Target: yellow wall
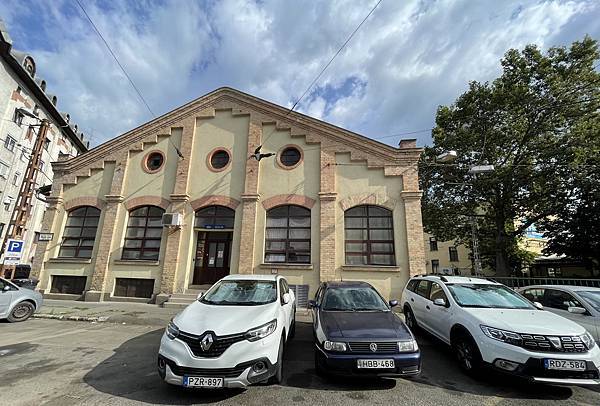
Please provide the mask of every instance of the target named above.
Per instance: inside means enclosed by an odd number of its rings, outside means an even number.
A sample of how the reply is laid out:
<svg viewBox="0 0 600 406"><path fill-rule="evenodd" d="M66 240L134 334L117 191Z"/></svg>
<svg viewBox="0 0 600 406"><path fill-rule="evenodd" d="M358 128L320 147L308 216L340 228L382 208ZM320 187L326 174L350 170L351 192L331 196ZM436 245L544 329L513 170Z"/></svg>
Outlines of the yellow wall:
<svg viewBox="0 0 600 406"><path fill-rule="evenodd" d="M424 245L427 263L426 264L427 273L432 273L432 260L439 260L439 273L445 268L450 269L455 268L459 270L462 275L471 275L472 265L470 257L470 249L462 244L456 244L455 241L437 241L438 251L431 251L429 240L432 235L425 233L424 236ZM450 262L449 247L456 246L457 248L459 261Z"/></svg>

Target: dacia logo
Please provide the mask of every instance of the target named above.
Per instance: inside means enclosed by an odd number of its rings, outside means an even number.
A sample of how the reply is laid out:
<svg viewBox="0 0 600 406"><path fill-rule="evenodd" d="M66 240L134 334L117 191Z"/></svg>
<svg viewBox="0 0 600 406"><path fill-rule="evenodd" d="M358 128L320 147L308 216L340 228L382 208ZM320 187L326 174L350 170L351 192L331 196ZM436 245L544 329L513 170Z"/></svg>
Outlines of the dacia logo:
<svg viewBox="0 0 600 406"><path fill-rule="evenodd" d="M200 344L203 351L208 351L211 347L214 341L213 335L209 333L202 338Z"/></svg>
<svg viewBox="0 0 600 406"><path fill-rule="evenodd" d="M377 344L375 343L371 343L369 346L369 347L372 352L376 352L377 350Z"/></svg>
<svg viewBox="0 0 600 406"><path fill-rule="evenodd" d="M547 338L555 349L561 349L562 347L561 340L559 337L551 336L547 337Z"/></svg>

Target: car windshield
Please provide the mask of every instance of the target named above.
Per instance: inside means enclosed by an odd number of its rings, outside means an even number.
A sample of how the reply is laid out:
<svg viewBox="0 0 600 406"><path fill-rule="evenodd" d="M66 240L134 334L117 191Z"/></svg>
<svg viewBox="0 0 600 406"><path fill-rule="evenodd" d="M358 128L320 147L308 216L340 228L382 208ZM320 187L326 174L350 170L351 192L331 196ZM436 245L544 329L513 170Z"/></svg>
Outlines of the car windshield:
<svg viewBox="0 0 600 406"><path fill-rule="evenodd" d="M524 298L520 296L510 289L502 285L488 284L446 284L455 300L461 307L493 308L514 309L536 309L533 305Z"/></svg>
<svg viewBox="0 0 600 406"><path fill-rule="evenodd" d="M329 288L326 292L323 301L322 309L326 311L387 311L389 308L379 295L373 288L365 287L341 287L339 288Z"/></svg>
<svg viewBox="0 0 600 406"><path fill-rule="evenodd" d="M586 303L587 303L595 309L595 310L600 312L600 292L598 291L578 291L577 293L584 299Z"/></svg>
<svg viewBox="0 0 600 406"><path fill-rule="evenodd" d="M200 302L213 305L241 305L245 306L260 305L274 302L277 297L276 281L248 280L222 280L215 285L201 298Z"/></svg>

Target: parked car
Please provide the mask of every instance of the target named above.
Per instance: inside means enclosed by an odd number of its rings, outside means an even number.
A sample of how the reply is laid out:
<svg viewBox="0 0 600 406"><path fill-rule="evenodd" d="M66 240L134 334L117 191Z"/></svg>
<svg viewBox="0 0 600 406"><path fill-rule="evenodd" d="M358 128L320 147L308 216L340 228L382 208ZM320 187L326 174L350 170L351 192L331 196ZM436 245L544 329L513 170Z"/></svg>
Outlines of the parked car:
<svg viewBox="0 0 600 406"><path fill-rule="evenodd" d="M43 298L40 293L27 288L21 287L3 278L0 278L0 319L6 319L10 322L14 322L25 321L35 313L43 305Z"/></svg>
<svg viewBox="0 0 600 406"><path fill-rule="evenodd" d="M420 327L453 347L461 366L467 373L476 374L482 367L487 366L536 382L560 384L599 384L600 350L593 338L583 327L554 313L542 310L521 295L501 284L482 279L464 277L440 276L424 276L411 278L403 292L402 303L408 326L412 328Z"/></svg>
<svg viewBox="0 0 600 406"><path fill-rule="evenodd" d="M519 289L520 293L533 302L540 302L544 307L544 309L552 312L569 319L583 326L594 338L597 344L600 344L600 289L591 287L559 285L535 285Z"/></svg>
<svg viewBox="0 0 600 406"><path fill-rule="evenodd" d="M394 299L387 304L379 293L367 282L325 282L320 285L315 297L309 304L312 310L315 341L315 368L318 374L331 373L338 375L348 375L403 376L419 374L421 361L420 351L412 333L398 316L390 309L398 304Z"/></svg>
<svg viewBox="0 0 600 406"><path fill-rule="evenodd" d="M203 295L173 318L162 337L158 357L158 370L161 377L169 384L198 388L245 387L251 384L270 380L274 383L281 383L283 371L283 355L286 342L294 336L296 303L294 295L283 277L275 275L229 275L217 282Z"/></svg>

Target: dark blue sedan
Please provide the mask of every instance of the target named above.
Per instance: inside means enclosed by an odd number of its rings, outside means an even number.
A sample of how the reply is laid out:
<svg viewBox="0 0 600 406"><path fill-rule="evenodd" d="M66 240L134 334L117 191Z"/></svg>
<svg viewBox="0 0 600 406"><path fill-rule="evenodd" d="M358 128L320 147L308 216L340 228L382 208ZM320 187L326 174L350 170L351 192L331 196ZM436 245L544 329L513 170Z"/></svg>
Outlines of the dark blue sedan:
<svg viewBox="0 0 600 406"><path fill-rule="evenodd" d="M315 298L309 302L313 315L313 324L315 340L315 367L318 374L328 373L351 376L406 376L419 374L421 361L420 351L412 333L399 317L392 312L391 307L397 306L397 301L393 300L387 303L371 285L365 282L325 282L320 285Z"/></svg>

